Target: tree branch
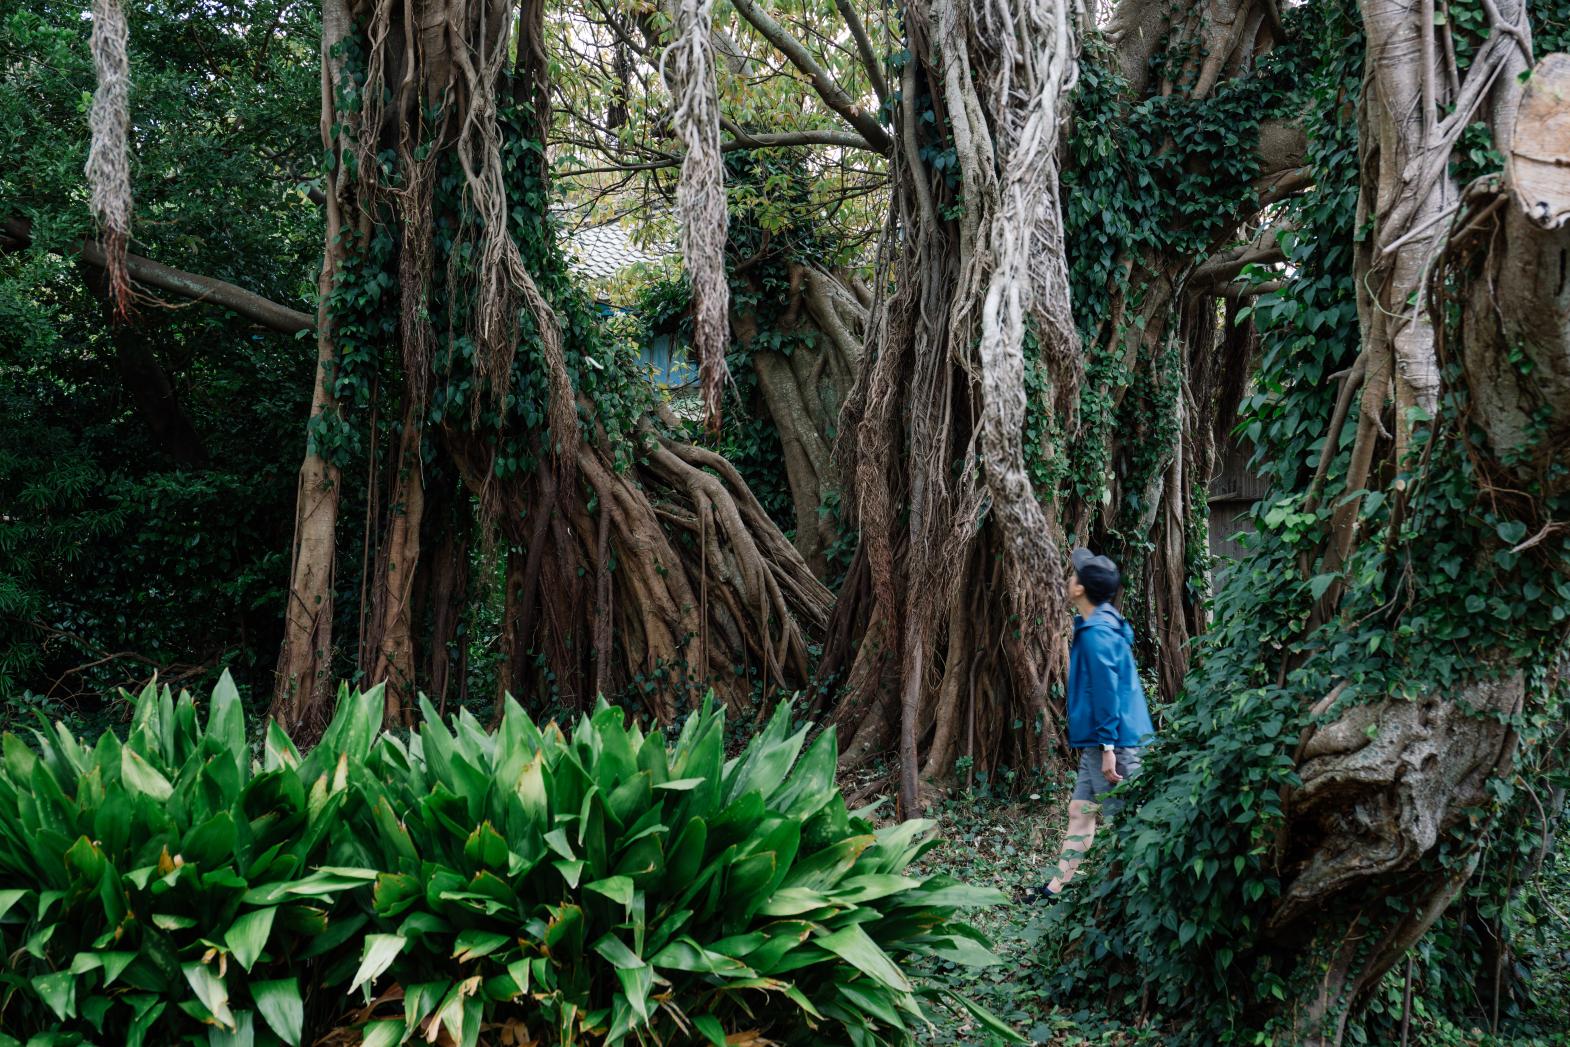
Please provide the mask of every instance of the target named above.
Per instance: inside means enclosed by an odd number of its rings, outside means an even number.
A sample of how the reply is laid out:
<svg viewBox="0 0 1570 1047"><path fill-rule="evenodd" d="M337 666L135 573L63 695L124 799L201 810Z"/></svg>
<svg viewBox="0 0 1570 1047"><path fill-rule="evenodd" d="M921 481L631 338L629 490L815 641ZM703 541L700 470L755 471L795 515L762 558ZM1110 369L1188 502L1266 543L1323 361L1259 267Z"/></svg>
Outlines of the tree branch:
<svg viewBox="0 0 1570 1047"><path fill-rule="evenodd" d="M848 0L835 0L836 6L852 35L874 90L882 104L889 105L891 93L865 27L854 7Z"/></svg>
<svg viewBox="0 0 1570 1047"><path fill-rule="evenodd" d="M1283 223L1268 226L1260 231L1253 241L1212 256L1196 267L1190 276L1187 285L1190 291L1200 291L1219 288L1236 278L1246 266L1257 264L1267 264L1286 261L1285 251L1279 241L1280 235L1293 229L1290 224Z"/></svg>
<svg viewBox="0 0 1570 1047"><path fill-rule="evenodd" d="M890 136L874 116L862 109L812 56L800 42L758 6L755 0L733 0L733 7L745 19L811 81L813 87L826 106L844 118L875 151L886 155L893 149Z"/></svg>
<svg viewBox="0 0 1570 1047"><path fill-rule="evenodd" d="M721 142L721 152L727 152L741 150L814 145L833 146L879 152L864 136L850 131L820 130L807 130L754 134L747 132L726 119L735 138Z"/></svg>
<svg viewBox="0 0 1570 1047"><path fill-rule="evenodd" d="M1274 173L1260 178L1253 186L1257 199L1258 206L1261 208L1296 195L1309 188L1313 183L1311 171L1306 166Z"/></svg>
<svg viewBox="0 0 1570 1047"><path fill-rule="evenodd" d="M127 254L128 273L134 282L190 300L208 302L222 307L265 327L288 335L315 329L315 320L308 315L263 297L229 282L172 268L139 255ZM32 244L31 223L24 219L6 219L3 228L4 250L22 250ZM95 240L83 240L76 254L83 262L102 269L107 261L103 246Z"/></svg>
<svg viewBox="0 0 1570 1047"><path fill-rule="evenodd" d="M722 123L738 137L722 141L721 152L796 146L833 146L879 152L861 136L851 131L813 130L757 134L748 134L728 119L722 118ZM683 158L678 155L670 158L640 163L569 170L558 172L559 176L566 177L603 173L662 169L678 166Z"/></svg>

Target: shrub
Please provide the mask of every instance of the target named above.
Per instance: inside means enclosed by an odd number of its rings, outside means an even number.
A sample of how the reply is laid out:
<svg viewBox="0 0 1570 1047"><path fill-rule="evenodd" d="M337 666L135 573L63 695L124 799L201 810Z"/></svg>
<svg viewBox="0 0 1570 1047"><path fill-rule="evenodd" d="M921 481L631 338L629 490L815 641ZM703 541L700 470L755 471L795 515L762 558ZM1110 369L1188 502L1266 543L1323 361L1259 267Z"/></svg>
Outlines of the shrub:
<svg viewBox="0 0 1570 1047"><path fill-rule="evenodd" d="M540 729L511 701L495 734L464 714L450 730L427 705L425 725L405 739L380 732L381 690L345 695L322 743L304 757L273 727L256 762L249 755L237 696L226 678L215 691L204 727L189 696L144 691L125 743L107 733L90 748L46 724L30 745L7 734L0 774L0 881L22 887L0 892L0 1028L38 1044L107 1043L299 1044L336 1025L374 1046L413 1042L560 1044L765 1042L905 1045L939 997L1010 1039L1018 1036L919 968L995 962L983 937L954 918L960 908L1000 901L999 893L904 873L931 844L923 821L875 829L863 812L849 812L835 785L835 734L792 730L788 706L732 760L723 754L724 716L710 705L689 717L672 747L604 704L566 736L554 723Z"/></svg>
<svg viewBox="0 0 1570 1047"><path fill-rule="evenodd" d="M330 835L349 796L346 780L349 758L368 756L372 736L349 737L349 729L366 714L380 716L379 695L341 699L339 715L321 746L305 761L282 759L278 745L294 756L286 740L275 734L259 768L250 759L240 699L226 674L214 690L204 726L189 695L148 688L138 698L126 740L106 731L91 747L41 718L30 747L14 734L4 735L0 778L0 1030L36 1035L30 1046L92 1042L134 1045L194 1042L302 1042L302 973L356 932L353 922L329 923L334 897L375 877L373 872L322 867ZM16 1043L0 1031L0 1043Z"/></svg>

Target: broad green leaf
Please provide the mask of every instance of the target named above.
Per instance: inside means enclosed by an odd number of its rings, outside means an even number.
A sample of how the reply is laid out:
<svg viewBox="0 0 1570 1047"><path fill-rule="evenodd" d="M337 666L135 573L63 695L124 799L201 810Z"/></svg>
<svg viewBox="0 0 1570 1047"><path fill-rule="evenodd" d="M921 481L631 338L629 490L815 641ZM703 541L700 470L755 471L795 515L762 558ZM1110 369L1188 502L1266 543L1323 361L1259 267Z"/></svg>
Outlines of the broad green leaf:
<svg viewBox="0 0 1570 1047"><path fill-rule="evenodd" d="M783 989L784 994L808 1014L821 1021L824 1017L799 988L786 982Z"/></svg>
<svg viewBox="0 0 1570 1047"><path fill-rule="evenodd" d="M1007 903L1009 899L1005 893L995 888L980 887L961 883L953 883L938 888L913 892L909 898L901 901L919 902L923 907L946 908L968 908L985 907Z"/></svg>
<svg viewBox="0 0 1570 1047"><path fill-rule="evenodd" d="M664 881L669 889L681 889L692 882L702 864L707 844L707 826L704 818L694 818L687 822L670 846L666 856L666 872Z"/></svg>
<svg viewBox="0 0 1570 1047"><path fill-rule="evenodd" d="M596 952L614 967L628 969L645 965L644 961L624 943L612 934L606 934L595 942L593 947Z"/></svg>
<svg viewBox="0 0 1570 1047"><path fill-rule="evenodd" d="M293 896L308 897L326 897L373 882L377 879L378 873L374 870L359 868L324 867L297 881L253 889L245 894L243 902L249 905L275 905Z"/></svg>
<svg viewBox="0 0 1570 1047"><path fill-rule="evenodd" d="M786 877L782 886L826 891L837 886L846 873L862 854L875 844L875 837L871 835L859 835L844 839L798 861Z"/></svg>
<svg viewBox="0 0 1570 1047"><path fill-rule="evenodd" d="M244 914L237 918L225 935L225 943L238 962L246 971L250 971L264 949L276 915L276 908L269 907Z"/></svg>
<svg viewBox="0 0 1570 1047"><path fill-rule="evenodd" d="M61 971L35 977L31 983L34 989L60 1021L65 1021L76 1016L76 990L77 976L69 971Z"/></svg>
<svg viewBox="0 0 1570 1047"><path fill-rule="evenodd" d="M583 889L600 894L624 906L630 906L633 900L634 884L628 876L614 876L586 884Z"/></svg>
<svg viewBox="0 0 1570 1047"><path fill-rule="evenodd" d="M903 876L888 874L870 874L861 876L850 877L842 881L832 893L834 900L839 903L860 904L921 887L921 881Z"/></svg>
<svg viewBox="0 0 1570 1047"><path fill-rule="evenodd" d="M808 749L792 772L789 779L771 799L771 808L799 821L804 821L818 812L834 796L837 765L837 736L834 728L830 727L822 732Z"/></svg>
<svg viewBox="0 0 1570 1047"><path fill-rule="evenodd" d="M850 1010L865 1012L889 1026L903 1030L906 1026L893 1003L888 989L862 979L857 982L840 981L836 985L837 991L845 997L850 1005Z"/></svg>
<svg viewBox="0 0 1570 1047"><path fill-rule="evenodd" d="M138 957L135 953L123 951L106 951L98 954L104 974L104 987L114 984L125 970Z"/></svg>
<svg viewBox="0 0 1570 1047"><path fill-rule="evenodd" d="M656 967L668 969L720 975L730 977L751 977L755 973L747 965L732 957L704 948L689 938L683 937L671 943L654 956L650 962Z"/></svg>
<svg viewBox="0 0 1570 1047"><path fill-rule="evenodd" d="M839 903L830 893L798 887L787 887L775 892L758 910L761 915L782 917L798 915Z"/></svg>
<svg viewBox="0 0 1570 1047"><path fill-rule="evenodd" d="M208 1047L255 1047L255 1028L251 1011L234 1011L235 1027L231 1030L216 1026L208 1026Z"/></svg>
<svg viewBox="0 0 1570 1047"><path fill-rule="evenodd" d="M169 800L174 790L168 779L150 764L130 746L122 748L121 777L122 783L133 792L148 796L159 803Z"/></svg>
<svg viewBox="0 0 1570 1047"><path fill-rule="evenodd" d="M92 970L97 970L101 968L103 963L101 956L88 952L80 952L75 955L68 971L74 975L80 975Z"/></svg>
<svg viewBox="0 0 1570 1047"><path fill-rule="evenodd" d="M532 824L537 827L543 827L548 816L549 802L546 790L541 756L537 755L523 765L514 789L521 808Z"/></svg>
<svg viewBox="0 0 1570 1047"><path fill-rule="evenodd" d="M19 889L0 890L0 920L3 920L7 913L20 901L28 895L30 891Z"/></svg>
<svg viewBox="0 0 1570 1047"><path fill-rule="evenodd" d="M506 842L488 821L481 823L469 836L465 846L465 857L471 862L490 869L505 869L508 853Z"/></svg>
<svg viewBox="0 0 1570 1047"><path fill-rule="evenodd" d="M577 859L577 855L573 851L564 829L558 827L544 834L544 839L548 846L563 859L571 861Z"/></svg>
<svg viewBox="0 0 1570 1047"><path fill-rule="evenodd" d="M303 1002L297 980L293 978L282 979L252 983L250 987L251 995L266 1024L290 1047L299 1047L303 1033Z"/></svg>
<svg viewBox="0 0 1570 1047"><path fill-rule="evenodd" d="M1026 1044L1032 1042L985 1008L956 992L945 990L946 994L975 1019L985 1027L1003 1038L1007 1043Z"/></svg>
<svg viewBox="0 0 1570 1047"><path fill-rule="evenodd" d="M649 1020L648 1005L649 996L653 983L653 968L646 964L633 967L616 969L616 976L635 1014L645 1023Z"/></svg>
<svg viewBox="0 0 1570 1047"><path fill-rule="evenodd" d="M839 956L854 967L883 985L898 992L912 992L913 986L883 951L866 933L858 923L831 934L812 939L813 943Z"/></svg>
<svg viewBox="0 0 1570 1047"><path fill-rule="evenodd" d="M399 935L379 934L366 935L363 945L361 963L350 984L349 992L355 992L361 985L372 983L391 965L407 944L407 939Z"/></svg>
<svg viewBox="0 0 1570 1047"><path fill-rule="evenodd" d="M693 1018L693 1024L704 1037L708 1040L711 1047L726 1047L727 1042L723 1027L717 1018L711 1015L701 1015Z"/></svg>
<svg viewBox="0 0 1570 1047"><path fill-rule="evenodd" d="M168 931L189 929L196 926L198 922L194 917L184 916L175 914L154 913L151 917L153 924L160 929Z"/></svg>
<svg viewBox="0 0 1570 1047"><path fill-rule="evenodd" d="M489 954L506 945L513 940L509 935L472 929L460 933L455 942L453 958L461 962L476 960Z"/></svg>
<svg viewBox="0 0 1570 1047"><path fill-rule="evenodd" d="M651 775L647 772L639 772L623 782L610 792L606 800L606 806L614 820L621 825L626 825L646 810L651 802Z"/></svg>
<svg viewBox="0 0 1570 1047"><path fill-rule="evenodd" d="M269 721L265 733L263 771L271 772L286 768L297 768L301 762L301 754L276 721Z"/></svg>
<svg viewBox="0 0 1570 1047"><path fill-rule="evenodd" d="M235 1028L235 1021L229 1007L229 996L226 984L208 965L199 962L183 964L182 970L196 997L218 1023L232 1030Z"/></svg>
<svg viewBox="0 0 1570 1047"><path fill-rule="evenodd" d="M684 792L689 791L705 783L706 779L699 777L687 777L685 778L675 779L654 785L653 788L663 790L678 792Z"/></svg>
<svg viewBox="0 0 1570 1047"><path fill-rule="evenodd" d="M965 935L935 936L929 947L934 955L965 966L982 967L995 966L1002 963L1002 959L979 942Z"/></svg>
<svg viewBox="0 0 1570 1047"><path fill-rule="evenodd" d="M245 772L248 756L243 707L240 697L227 667L222 673L211 695L206 730L207 737L217 741L222 748L231 754L241 772Z"/></svg>
<svg viewBox="0 0 1570 1047"><path fill-rule="evenodd" d="M395 1047L405 1041L406 1024L401 1020L371 1021L364 1026L361 1047Z"/></svg>

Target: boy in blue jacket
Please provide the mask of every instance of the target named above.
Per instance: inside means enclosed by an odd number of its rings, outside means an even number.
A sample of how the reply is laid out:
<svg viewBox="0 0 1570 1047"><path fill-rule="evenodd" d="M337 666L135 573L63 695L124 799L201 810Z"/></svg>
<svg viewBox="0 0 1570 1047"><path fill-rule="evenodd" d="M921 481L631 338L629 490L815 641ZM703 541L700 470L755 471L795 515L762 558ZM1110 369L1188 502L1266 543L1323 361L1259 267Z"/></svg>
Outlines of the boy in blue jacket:
<svg viewBox="0 0 1570 1047"><path fill-rule="evenodd" d="M1042 889L1045 897L1055 896L1074 875L1095 834L1098 800L1119 782L1140 772L1140 752L1154 731L1132 652L1133 630L1113 604L1120 582L1119 570L1111 560L1081 547L1071 551L1072 572L1067 592L1077 612L1070 649L1067 695L1068 741L1079 754L1078 772L1069 808L1069 823L1055 877ZM1110 797L1101 807L1109 818L1114 816L1122 801Z"/></svg>

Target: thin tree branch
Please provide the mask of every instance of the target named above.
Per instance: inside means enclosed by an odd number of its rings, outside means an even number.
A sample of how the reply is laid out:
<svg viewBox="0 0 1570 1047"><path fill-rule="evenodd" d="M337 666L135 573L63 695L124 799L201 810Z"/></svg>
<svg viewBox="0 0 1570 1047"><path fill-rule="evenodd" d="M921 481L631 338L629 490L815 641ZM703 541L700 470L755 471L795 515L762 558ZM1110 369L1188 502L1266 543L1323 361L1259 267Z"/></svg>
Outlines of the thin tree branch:
<svg viewBox="0 0 1570 1047"><path fill-rule="evenodd" d="M288 335L315 329L315 321L309 315L263 297L229 282L172 268L139 255L127 254L126 259L129 276L136 283L187 299L218 305L265 327ZM32 244L31 223L24 219L7 219L2 227L5 250L21 250ZM95 240L83 240L76 253L82 260L97 268L104 268L108 260L103 246Z"/></svg>
<svg viewBox="0 0 1570 1047"><path fill-rule="evenodd" d="M763 10L754 0L733 0L733 7L798 69L809 78L813 87L826 106L844 118L874 150L887 155L892 149L892 139L875 117L860 107L813 57L801 43Z"/></svg>
<svg viewBox="0 0 1570 1047"><path fill-rule="evenodd" d="M833 146L879 152L859 135L848 131L811 130L750 135L726 120L726 124L743 137L722 141L721 152L796 146ZM668 159L640 163L567 170L558 172L558 177L569 177L603 173L662 169L678 166L681 162L681 156L674 156Z"/></svg>
<svg viewBox="0 0 1570 1047"><path fill-rule="evenodd" d="M848 0L835 0L836 7L843 18L855 41L857 48L874 90L882 104L886 106L890 103L890 93L889 88L865 27L854 7Z"/></svg>
<svg viewBox="0 0 1570 1047"><path fill-rule="evenodd" d="M1196 291L1219 287L1234 280L1247 265L1285 262L1285 251L1279 241L1280 235L1296 228L1289 224L1283 223L1265 227L1251 242L1212 256L1195 268L1188 281L1188 289Z"/></svg>

